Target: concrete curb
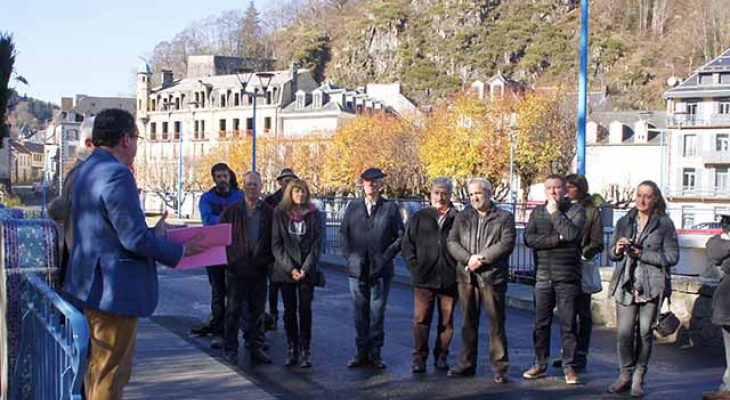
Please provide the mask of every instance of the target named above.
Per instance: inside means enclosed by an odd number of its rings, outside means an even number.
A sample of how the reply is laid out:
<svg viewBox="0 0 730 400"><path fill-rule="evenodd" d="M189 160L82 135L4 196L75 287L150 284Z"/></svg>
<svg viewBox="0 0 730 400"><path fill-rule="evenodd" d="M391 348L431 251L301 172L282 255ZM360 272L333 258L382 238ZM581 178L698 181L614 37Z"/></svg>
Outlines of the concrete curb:
<svg viewBox="0 0 730 400"><path fill-rule="evenodd" d="M532 286L516 283L510 283L508 287L506 299L507 306L514 309L530 312L534 312L533 290ZM320 266L326 269L340 272L344 272L346 266L344 258L340 256L332 254L323 254L320 259ZM395 275L391 281L405 286L412 286L411 278L406 269L397 265Z"/></svg>

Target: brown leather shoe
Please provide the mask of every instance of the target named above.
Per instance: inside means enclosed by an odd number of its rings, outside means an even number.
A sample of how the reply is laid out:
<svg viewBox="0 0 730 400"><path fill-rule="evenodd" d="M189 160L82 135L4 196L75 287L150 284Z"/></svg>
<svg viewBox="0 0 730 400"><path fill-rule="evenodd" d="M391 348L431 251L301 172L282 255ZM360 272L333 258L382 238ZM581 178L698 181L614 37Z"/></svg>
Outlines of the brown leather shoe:
<svg viewBox="0 0 730 400"><path fill-rule="evenodd" d="M508 383L508 379L506 374L503 370L499 372L495 372L494 375L494 382L499 384L503 384Z"/></svg>
<svg viewBox="0 0 730 400"><path fill-rule="evenodd" d="M545 366L541 366L536 364L533 366L528 370L523 373L523 378L529 380L535 380L545 376L547 368Z"/></svg>
<svg viewBox="0 0 730 400"><path fill-rule="evenodd" d="M572 385L576 385L581 382L580 381L578 374L574 371L567 371L565 374L565 378L566 384Z"/></svg>

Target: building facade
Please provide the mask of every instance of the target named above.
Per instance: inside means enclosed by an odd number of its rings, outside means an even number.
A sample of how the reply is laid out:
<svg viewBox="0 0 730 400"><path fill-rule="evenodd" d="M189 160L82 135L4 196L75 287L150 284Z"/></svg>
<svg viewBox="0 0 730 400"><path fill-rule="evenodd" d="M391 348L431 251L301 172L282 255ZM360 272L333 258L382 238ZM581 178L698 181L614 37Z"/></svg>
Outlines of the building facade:
<svg viewBox="0 0 730 400"><path fill-rule="evenodd" d="M626 205L633 201L635 190L639 183L645 180L652 180L662 187L667 165L665 138L666 126L666 114L663 110L652 111L595 112L590 115L586 130L586 175L591 192L600 194L608 201L617 205Z"/></svg>
<svg viewBox="0 0 730 400"><path fill-rule="evenodd" d="M669 162L665 192L673 210L672 216L678 227L689 228L700 223L713 221L717 215L730 212L730 48L720 56L694 71L690 77L681 82L671 79L669 83L675 86L664 93L667 106L667 120L669 152Z"/></svg>

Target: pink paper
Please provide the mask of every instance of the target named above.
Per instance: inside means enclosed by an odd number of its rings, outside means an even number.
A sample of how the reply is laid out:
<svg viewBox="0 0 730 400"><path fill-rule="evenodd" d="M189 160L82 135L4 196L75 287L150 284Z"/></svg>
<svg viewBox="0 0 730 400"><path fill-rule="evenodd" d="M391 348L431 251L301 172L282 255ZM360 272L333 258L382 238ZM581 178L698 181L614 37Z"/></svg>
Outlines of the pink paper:
<svg viewBox="0 0 730 400"><path fill-rule="evenodd" d="M192 227L183 228L167 231L167 240L176 243L183 243L203 233L204 237L200 242L202 246L209 247L209 250L197 255L187 257L183 257L175 268L178 269L186 269L220 265L226 265L227 261L226 246L231 244L232 236L232 229L231 224L217 224L219 225Z"/></svg>

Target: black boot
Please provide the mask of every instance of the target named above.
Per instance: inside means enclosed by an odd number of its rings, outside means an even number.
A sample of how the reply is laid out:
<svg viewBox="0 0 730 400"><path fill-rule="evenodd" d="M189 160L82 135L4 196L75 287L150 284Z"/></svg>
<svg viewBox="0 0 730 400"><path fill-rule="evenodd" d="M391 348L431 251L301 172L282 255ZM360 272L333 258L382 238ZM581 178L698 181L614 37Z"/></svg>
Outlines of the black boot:
<svg viewBox="0 0 730 400"><path fill-rule="evenodd" d="M312 366L310 358L310 347L309 343L303 343L301 346L300 367L303 368L309 368Z"/></svg>
<svg viewBox="0 0 730 400"><path fill-rule="evenodd" d="M631 388L632 380L632 376L630 371L626 371L622 370L618 379L608 387L608 392L616 394L622 393L627 391Z"/></svg>
<svg viewBox="0 0 730 400"><path fill-rule="evenodd" d="M296 343L292 341L288 342L288 349L286 358L285 363L286 366L292 366L297 364L298 362L298 347Z"/></svg>

